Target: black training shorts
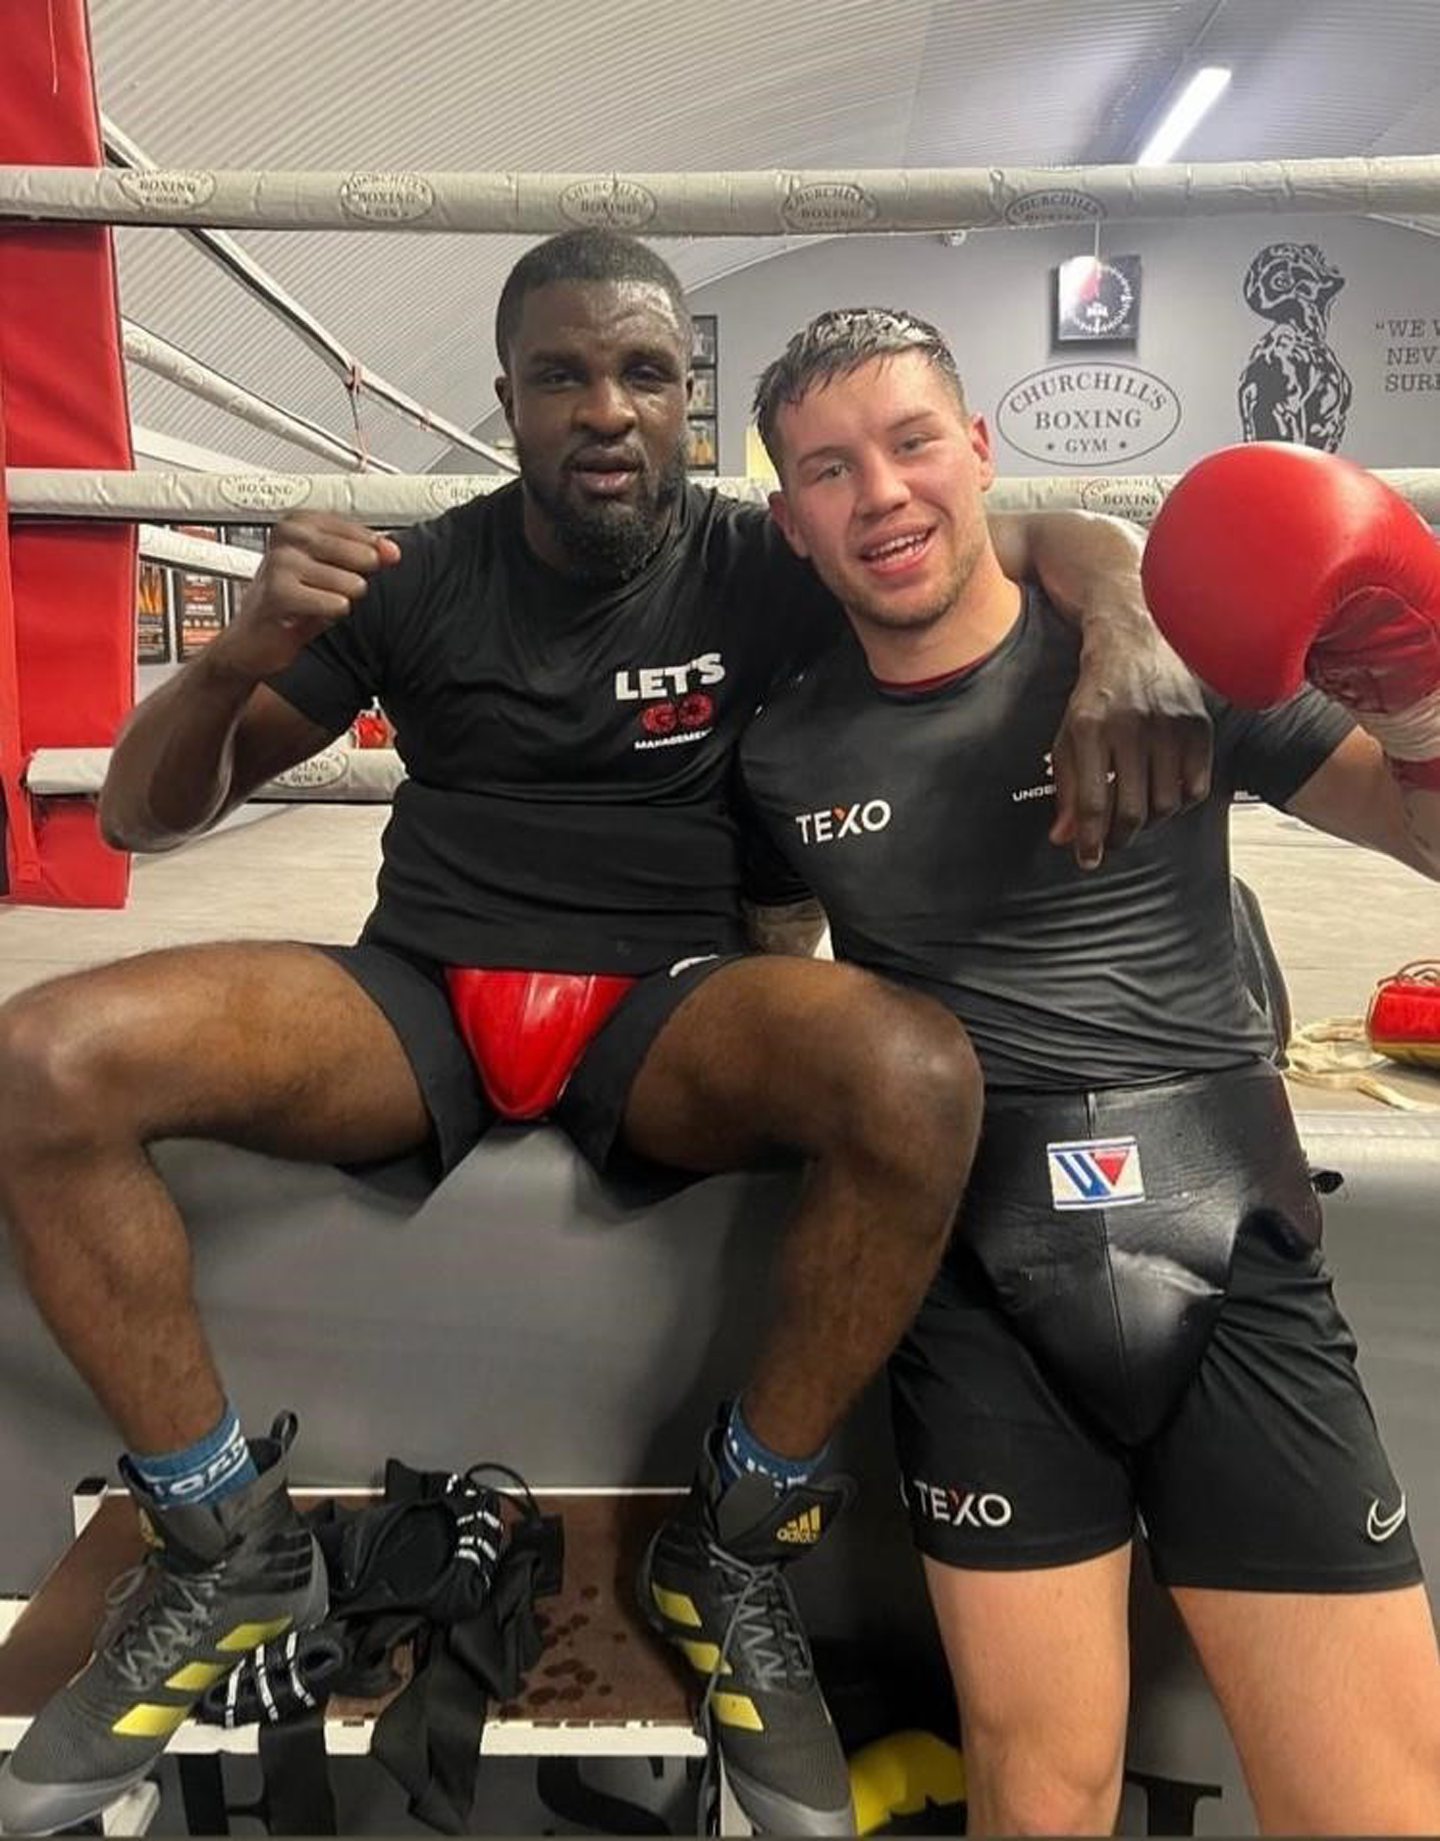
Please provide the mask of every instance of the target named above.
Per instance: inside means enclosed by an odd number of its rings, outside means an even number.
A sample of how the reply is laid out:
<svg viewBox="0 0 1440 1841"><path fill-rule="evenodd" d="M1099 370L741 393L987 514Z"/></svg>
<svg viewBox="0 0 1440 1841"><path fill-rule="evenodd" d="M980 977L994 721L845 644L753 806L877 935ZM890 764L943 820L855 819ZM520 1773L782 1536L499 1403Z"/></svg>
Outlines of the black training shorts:
<svg viewBox="0 0 1440 1841"><path fill-rule="evenodd" d="M453 1014L441 965L385 946L366 942L320 948L358 983L391 1023L415 1072L432 1123L435 1153L442 1176L458 1164L499 1117L486 1095ZM680 962L674 969L642 977L604 1022L580 1059L549 1119L564 1129L596 1171L645 1177L659 1170L628 1153L619 1139L624 1112L634 1079L665 1022L701 983L740 955L718 955ZM665 1172L679 1180L699 1180L688 1173Z"/></svg>

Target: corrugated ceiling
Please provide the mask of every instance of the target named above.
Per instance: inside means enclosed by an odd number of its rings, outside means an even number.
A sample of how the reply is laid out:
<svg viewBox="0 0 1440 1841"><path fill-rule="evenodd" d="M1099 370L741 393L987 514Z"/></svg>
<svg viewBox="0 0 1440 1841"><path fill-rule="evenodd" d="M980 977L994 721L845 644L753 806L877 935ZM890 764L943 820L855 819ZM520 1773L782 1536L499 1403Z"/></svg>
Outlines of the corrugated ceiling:
<svg viewBox="0 0 1440 1841"><path fill-rule="evenodd" d="M1430 0L908 0L731 0L727 6L635 0L351 0L238 0L224 7L187 0L91 0L101 107L158 164L183 166L703 170L723 167L1060 164L1127 158L1180 72L1197 60L1232 63L1237 74L1225 101L1185 150L1195 160L1434 152L1440 145L1440 5ZM493 406L489 327L501 279L523 244L515 239L252 232L241 244L367 365L455 422L473 427ZM121 301L126 314L274 400L344 432L351 424L347 397L327 368L178 233L120 231ZM257 464L308 470L324 464L132 368L135 422ZM670 243L665 250L691 287L757 259L785 259L780 243L733 240ZM363 420L374 450L408 469L430 466L448 445L370 405Z"/></svg>

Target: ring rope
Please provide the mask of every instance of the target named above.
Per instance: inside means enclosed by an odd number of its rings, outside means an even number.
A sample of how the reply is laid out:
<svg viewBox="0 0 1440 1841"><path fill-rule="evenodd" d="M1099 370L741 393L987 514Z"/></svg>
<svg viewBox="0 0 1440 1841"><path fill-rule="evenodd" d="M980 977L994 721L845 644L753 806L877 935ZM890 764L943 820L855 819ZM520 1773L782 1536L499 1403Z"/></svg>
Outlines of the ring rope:
<svg viewBox="0 0 1440 1841"><path fill-rule="evenodd" d="M471 474L344 474L220 473L9 468L6 477L11 515L20 517L169 522L266 523L301 509L332 512L378 526L393 527L417 522L507 484L510 476ZM996 481L986 498L992 510L1082 509L1150 522L1179 475L1126 476L1005 478ZM1440 469L1375 469L1375 474L1433 524L1440 524ZM769 489L762 481L723 477L702 482L735 497L763 504Z"/></svg>
<svg viewBox="0 0 1440 1841"><path fill-rule="evenodd" d="M1168 220L1240 214L1422 214L1440 209L1440 154L1397 157L1133 166L619 173L238 170L0 166L0 219L207 227L541 235L591 225L658 236L777 236L1043 228L1073 222Z"/></svg>

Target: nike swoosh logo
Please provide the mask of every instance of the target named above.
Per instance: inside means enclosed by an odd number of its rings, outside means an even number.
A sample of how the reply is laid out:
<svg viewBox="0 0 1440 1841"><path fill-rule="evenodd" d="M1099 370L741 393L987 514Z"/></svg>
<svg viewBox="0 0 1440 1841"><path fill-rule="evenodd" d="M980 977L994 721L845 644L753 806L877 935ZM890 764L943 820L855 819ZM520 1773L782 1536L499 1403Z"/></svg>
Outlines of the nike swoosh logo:
<svg viewBox="0 0 1440 1841"><path fill-rule="evenodd" d="M673 964L669 969L669 976L676 977L689 968L702 964L709 963L718 958L719 954L706 954L683 959Z"/></svg>
<svg viewBox="0 0 1440 1841"><path fill-rule="evenodd" d="M1379 1543L1386 1541L1395 1534L1406 1518L1407 1506L1403 1491L1399 1505L1392 1514L1381 1516L1379 1498L1373 1500L1367 1517L1366 1530L1370 1540Z"/></svg>

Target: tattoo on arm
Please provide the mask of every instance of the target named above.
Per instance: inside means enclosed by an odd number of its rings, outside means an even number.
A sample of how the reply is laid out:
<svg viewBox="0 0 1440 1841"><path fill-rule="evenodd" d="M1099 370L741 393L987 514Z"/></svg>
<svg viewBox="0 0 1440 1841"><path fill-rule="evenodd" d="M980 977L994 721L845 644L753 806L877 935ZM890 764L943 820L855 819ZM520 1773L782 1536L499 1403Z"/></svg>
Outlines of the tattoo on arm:
<svg viewBox="0 0 1440 1841"><path fill-rule="evenodd" d="M813 957L827 926L826 916L818 901L811 898L774 907L745 902L744 909L747 932L752 948L760 952L787 954L791 956Z"/></svg>

